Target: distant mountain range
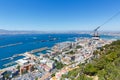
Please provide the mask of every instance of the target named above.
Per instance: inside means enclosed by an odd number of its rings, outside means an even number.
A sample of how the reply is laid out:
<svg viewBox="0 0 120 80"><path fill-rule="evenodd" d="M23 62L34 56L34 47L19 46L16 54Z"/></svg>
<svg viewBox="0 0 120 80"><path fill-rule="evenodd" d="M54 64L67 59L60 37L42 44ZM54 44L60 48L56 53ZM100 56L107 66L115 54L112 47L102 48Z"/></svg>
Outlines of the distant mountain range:
<svg viewBox="0 0 120 80"><path fill-rule="evenodd" d="M36 31L32 30L34 31L20 30L8 30L0 29L0 35L5 35L10 34L8 35L21 34L47 34L47 33L51 34L55 34L60 33L62 34L67 33L65 34L69 33L68 34L72 33L83 34L93 34L93 31ZM120 32L119 31L115 32L117 31L99 31L100 34L111 35L115 35L120 36Z"/></svg>
<svg viewBox="0 0 120 80"><path fill-rule="evenodd" d="M89 34L91 32L89 31L29 31L25 30L27 31L23 30L8 30L0 29L0 35L9 34L45 34L49 33L53 34L60 33L80 33L81 35L81 33L85 34Z"/></svg>
<svg viewBox="0 0 120 80"><path fill-rule="evenodd" d="M8 30L0 29L0 35L9 34L37 34L46 33L42 31L23 31L21 30L22 31L15 30L17 31L13 30Z"/></svg>

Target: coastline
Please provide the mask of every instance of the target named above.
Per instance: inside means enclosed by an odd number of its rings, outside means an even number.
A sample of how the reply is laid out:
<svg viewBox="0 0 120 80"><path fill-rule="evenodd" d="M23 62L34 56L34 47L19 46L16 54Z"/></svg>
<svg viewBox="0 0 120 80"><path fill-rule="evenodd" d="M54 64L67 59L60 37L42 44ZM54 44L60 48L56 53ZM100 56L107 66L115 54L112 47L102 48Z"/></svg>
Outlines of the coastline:
<svg viewBox="0 0 120 80"><path fill-rule="evenodd" d="M67 65L66 66L69 69L68 71L66 68L63 68L57 71L55 75L56 78L58 79L62 78L60 77L67 72L72 69L75 69L72 67L77 67L77 65L81 63L85 63L86 60L90 61L89 59L93 56L93 52L98 48L104 46L105 44L109 44L113 42L113 40L109 39L111 40L107 40L99 39L98 41L90 38L77 38L73 41L69 41L61 42L56 44L49 49L52 51L48 51L51 53L41 54L39 55L41 56L37 56L34 54L34 50L36 52L35 50L40 50L42 49L37 49L29 51L24 53L25 57L14 62L17 62L17 65L5 68L0 71L7 71L11 70L11 71L15 70L19 63L20 66L21 64L20 72L18 77L13 77L13 80L22 79L22 78L24 79L25 78L24 74L23 75L24 77L20 76L21 74L22 76L22 70L24 70L24 68L28 66L28 67L32 65L34 65L34 66L36 69L38 73L38 75L40 71L42 75L41 77L39 76L37 76L41 79L47 78L51 76L53 72L50 71L55 69L54 68L54 67L50 65L56 64L55 63L54 59L59 61L59 59L56 57L60 57L60 61L61 63ZM76 56L76 58L73 58L71 57L71 59L73 59L75 63L70 64L72 63L70 62L72 61L68 62L64 59L66 58L68 60L70 59L70 56L73 56L73 57ZM71 51L76 51L78 52L73 54L75 54L74 56L71 53ZM29 76L30 74L29 70L25 75ZM78 44L79 45L83 46L80 48L78 47L77 49ZM62 71L63 71L65 70L65 71L63 74ZM71 66L67 66L68 65L69 65ZM60 75L59 77L57 76ZM68 54L69 53L71 54ZM17 70L18 72L18 69ZM45 76L47 77L44 77Z"/></svg>
<svg viewBox="0 0 120 80"><path fill-rule="evenodd" d="M70 39L71 39L71 37L67 37ZM69 41L70 40L65 40L65 41ZM57 41L55 44L58 43ZM82 37L85 38L85 36ZM12 59L11 56L10 58ZM60 41L59 43L61 43ZM76 35L76 37L77 37L77 36ZM108 38L109 38L109 37L108 36ZM110 36L110 38L111 38L111 37ZM53 46L54 46L54 45L53 44ZM52 47L51 46L51 48L52 48ZM41 54L41 53L40 52L40 54ZM44 54L45 54L45 53L44 52ZM64 41L63 41L63 42L64 42Z"/></svg>

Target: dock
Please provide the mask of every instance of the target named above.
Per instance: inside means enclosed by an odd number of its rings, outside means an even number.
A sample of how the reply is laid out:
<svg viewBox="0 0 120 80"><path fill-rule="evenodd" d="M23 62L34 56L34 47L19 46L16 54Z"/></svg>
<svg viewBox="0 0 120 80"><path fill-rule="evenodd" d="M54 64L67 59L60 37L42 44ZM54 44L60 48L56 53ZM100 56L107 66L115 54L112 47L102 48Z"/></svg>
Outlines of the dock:
<svg viewBox="0 0 120 80"><path fill-rule="evenodd" d="M24 54L16 54L10 57L1 59L1 61L6 60L12 60L16 57L20 56L24 56Z"/></svg>
<svg viewBox="0 0 120 80"><path fill-rule="evenodd" d="M31 51L28 51L32 54L34 54L34 53L43 51L48 49L48 47L42 47L44 48L35 49Z"/></svg>
<svg viewBox="0 0 120 80"><path fill-rule="evenodd" d="M1 59L0 61L8 60L12 60L16 57L23 56L25 56L24 53L20 53L22 54L16 54L10 57ZM32 54L33 54L37 52L42 52L40 51L47 50L49 48L47 47L42 47L44 48L33 49L35 50L27 51Z"/></svg>
<svg viewBox="0 0 120 80"><path fill-rule="evenodd" d="M6 67L10 66L14 64L15 64L15 62L12 62L5 64L2 66Z"/></svg>

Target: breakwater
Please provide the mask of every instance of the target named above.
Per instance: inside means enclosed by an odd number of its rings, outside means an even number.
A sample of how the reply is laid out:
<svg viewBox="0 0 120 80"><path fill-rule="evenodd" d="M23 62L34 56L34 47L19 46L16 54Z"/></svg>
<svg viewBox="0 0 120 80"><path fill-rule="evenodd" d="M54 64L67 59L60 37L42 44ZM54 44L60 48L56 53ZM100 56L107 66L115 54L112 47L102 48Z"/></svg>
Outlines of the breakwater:
<svg viewBox="0 0 120 80"><path fill-rule="evenodd" d="M20 43L11 44L0 46L0 48L9 47L18 45L22 44L22 42L18 42Z"/></svg>
<svg viewBox="0 0 120 80"><path fill-rule="evenodd" d="M20 53L22 54L16 54L10 57L4 58L0 60L0 61L7 60L12 60L16 57L23 56L25 56L24 53ZM47 50L49 48L47 47L42 47L44 48L33 49L35 50L27 51L32 54L33 54L37 52L42 52L40 51Z"/></svg>
<svg viewBox="0 0 120 80"><path fill-rule="evenodd" d="M16 54L10 57L1 59L1 61L6 60L12 60L16 57L20 56L24 56L24 54Z"/></svg>
<svg viewBox="0 0 120 80"><path fill-rule="evenodd" d="M33 54L37 52L41 52L41 51L49 49L47 48L49 47L44 47L42 48L36 49L29 51L32 55Z"/></svg>

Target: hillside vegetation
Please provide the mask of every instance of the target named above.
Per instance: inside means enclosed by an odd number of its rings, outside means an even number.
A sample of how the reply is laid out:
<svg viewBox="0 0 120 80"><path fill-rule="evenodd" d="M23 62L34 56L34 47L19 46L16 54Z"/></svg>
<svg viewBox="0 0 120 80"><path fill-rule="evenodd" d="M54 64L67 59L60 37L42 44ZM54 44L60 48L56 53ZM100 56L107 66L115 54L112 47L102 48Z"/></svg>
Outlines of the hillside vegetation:
<svg viewBox="0 0 120 80"><path fill-rule="evenodd" d="M108 45L103 46L101 49L95 51L94 53L94 57L93 57L91 62L89 63L82 64L78 65L80 66L80 68L73 70L64 75L63 75L61 80L69 79L72 80L96 80L96 79L93 78L97 76L98 77L97 80L115 80L120 80L120 40L116 40L118 41L115 41L112 43Z"/></svg>

